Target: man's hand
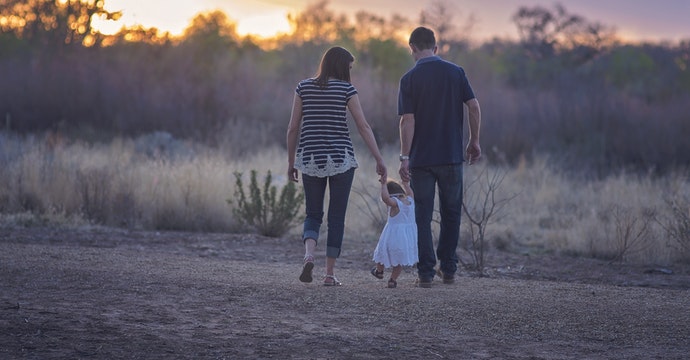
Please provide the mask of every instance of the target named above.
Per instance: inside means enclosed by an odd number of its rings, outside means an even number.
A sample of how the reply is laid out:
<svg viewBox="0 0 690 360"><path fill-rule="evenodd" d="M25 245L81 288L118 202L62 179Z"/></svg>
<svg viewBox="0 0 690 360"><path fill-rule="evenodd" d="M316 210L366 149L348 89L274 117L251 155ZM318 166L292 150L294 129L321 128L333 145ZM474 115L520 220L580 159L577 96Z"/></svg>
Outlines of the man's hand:
<svg viewBox="0 0 690 360"><path fill-rule="evenodd" d="M472 165L481 159L481 148L478 141L472 141L468 143L466 150L466 157L469 165Z"/></svg>
<svg viewBox="0 0 690 360"><path fill-rule="evenodd" d="M408 182L410 181L409 160L402 160L400 163L399 174L403 182Z"/></svg>

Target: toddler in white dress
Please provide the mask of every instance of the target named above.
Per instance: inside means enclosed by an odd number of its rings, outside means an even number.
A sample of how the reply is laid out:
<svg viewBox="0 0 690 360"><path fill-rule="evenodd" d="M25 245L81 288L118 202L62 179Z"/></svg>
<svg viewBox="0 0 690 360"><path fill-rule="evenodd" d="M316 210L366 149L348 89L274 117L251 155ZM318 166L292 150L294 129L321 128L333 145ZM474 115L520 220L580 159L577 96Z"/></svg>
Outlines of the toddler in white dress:
<svg viewBox="0 0 690 360"><path fill-rule="evenodd" d="M392 180L381 179L381 199L388 207L388 213L387 222L381 234L372 259L377 265L371 269L371 274L379 279L384 279L384 268L393 268L387 284L388 288L397 288L397 278L401 274L403 266L412 266L418 262L417 231L415 216L414 194L408 182L402 182L402 185Z"/></svg>

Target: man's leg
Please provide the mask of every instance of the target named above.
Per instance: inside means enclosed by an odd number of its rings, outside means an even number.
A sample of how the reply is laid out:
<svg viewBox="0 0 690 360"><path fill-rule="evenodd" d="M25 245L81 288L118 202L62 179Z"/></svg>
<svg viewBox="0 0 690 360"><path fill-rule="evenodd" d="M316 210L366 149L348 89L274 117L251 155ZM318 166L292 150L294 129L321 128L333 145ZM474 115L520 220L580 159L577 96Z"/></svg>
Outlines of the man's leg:
<svg viewBox="0 0 690 360"><path fill-rule="evenodd" d="M440 262L440 269L448 279L456 273L457 269L458 258L456 253L459 238L463 196L462 165L458 164L434 168L438 179L440 211L441 221L439 239L437 250L437 255Z"/></svg>
<svg viewBox="0 0 690 360"><path fill-rule="evenodd" d="M436 257L434 253L434 249L431 225L434 207L436 179L433 173L426 168L414 168L411 172L411 180L410 184L414 192L415 208L415 215L418 231L418 243L419 261L417 265L418 275L421 282L431 282L435 274Z"/></svg>

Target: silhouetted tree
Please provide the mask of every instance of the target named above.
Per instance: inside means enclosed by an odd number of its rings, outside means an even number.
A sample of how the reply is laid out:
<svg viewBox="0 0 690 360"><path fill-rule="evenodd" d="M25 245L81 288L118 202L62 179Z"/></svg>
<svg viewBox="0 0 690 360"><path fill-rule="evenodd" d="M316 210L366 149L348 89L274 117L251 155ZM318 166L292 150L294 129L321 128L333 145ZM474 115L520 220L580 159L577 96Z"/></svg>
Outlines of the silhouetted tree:
<svg viewBox="0 0 690 360"><path fill-rule="evenodd" d="M354 30L345 14L338 15L328 8L329 0L322 0L306 7L304 11L295 15L288 15L288 20L292 29L291 41L299 43L310 42L321 43L349 41L353 38Z"/></svg>
<svg viewBox="0 0 690 360"><path fill-rule="evenodd" d="M448 0L433 0L420 14L420 23L425 26L428 26L434 29L439 45L439 51L442 53L447 53L453 45L463 48L467 47L468 40L475 23L474 17L470 15L461 27L457 25L462 22L456 21L456 15L459 15L453 3Z"/></svg>
<svg viewBox="0 0 690 360"><path fill-rule="evenodd" d="M540 6L519 8L512 18L518 29L522 51L513 54L512 58L505 62L508 69L507 73L510 84L516 86L527 86L548 87L553 85L596 57L612 46L616 44L615 32L610 28L598 23L589 21L582 16L570 14L562 5L557 4L551 9Z"/></svg>
<svg viewBox="0 0 690 360"><path fill-rule="evenodd" d="M159 30L155 27L147 28L141 25L136 25L131 27L124 27L117 33L113 35L105 37L102 42L102 46L109 46L130 44L149 45L158 45L169 44L174 40L169 32L165 32L161 34Z"/></svg>
<svg viewBox="0 0 690 360"><path fill-rule="evenodd" d="M603 48L616 42L613 30L597 22L591 22L579 15L570 14L561 4L555 4L553 10L541 6L527 7L520 7L512 18L518 29L521 43L525 48L530 56L536 59L547 59L556 55L559 51L563 53L571 52L570 55L577 55L573 60L577 60L578 64L590 59Z"/></svg>
<svg viewBox="0 0 690 360"><path fill-rule="evenodd" d="M190 24L184 31L183 38L183 43L192 43L202 48L207 51L222 50L237 45L239 36L236 31L236 23L230 20L224 12L217 10L211 12L198 14L192 20Z"/></svg>
<svg viewBox="0 0 690 360"><path fill-rule="evenodd" d="M102 38L92 27L92 21L95 16L102 16L108 19L117 19L122 14L118 12L109 12L104 9L105 0L68 0L64 1L50 0L5 0L0 3L0 30L4 33L12 33L17 37L33 43L37 43L43 46L60 47L77 44L89 46L98 45Z"/></svg>
<svg viewBox="0 0 690 360"><path fill-rule="evenodd" d="M525 47L531 56L541 59L553 56L560 38L566 36L568 31L582 23L585 20L580 16L568 14L562 5L556 4L553 12L549 9L542 6L526 7L520 7L512 18L517 27L521 42Z"/></svg>

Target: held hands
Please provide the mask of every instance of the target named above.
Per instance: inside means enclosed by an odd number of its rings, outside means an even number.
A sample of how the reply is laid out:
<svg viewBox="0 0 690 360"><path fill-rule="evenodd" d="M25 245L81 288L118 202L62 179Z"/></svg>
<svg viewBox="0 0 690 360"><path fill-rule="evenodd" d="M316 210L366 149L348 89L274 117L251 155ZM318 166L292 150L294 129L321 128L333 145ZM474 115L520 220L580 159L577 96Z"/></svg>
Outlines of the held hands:
<svg viewBox="0 0 690 360"><path fill-rule="evenodd" d="M380 176L378 180L382 185L385 185L387 181L387 176Z"/></svg>
<svg viewBox="0 0 690 360"><path fill-rule="evenodd" d="M387 169L383 161L377 161L376 168L376 173L380 176L379 181L383 183L385 183L385 182L387 178Z"/></svg>

